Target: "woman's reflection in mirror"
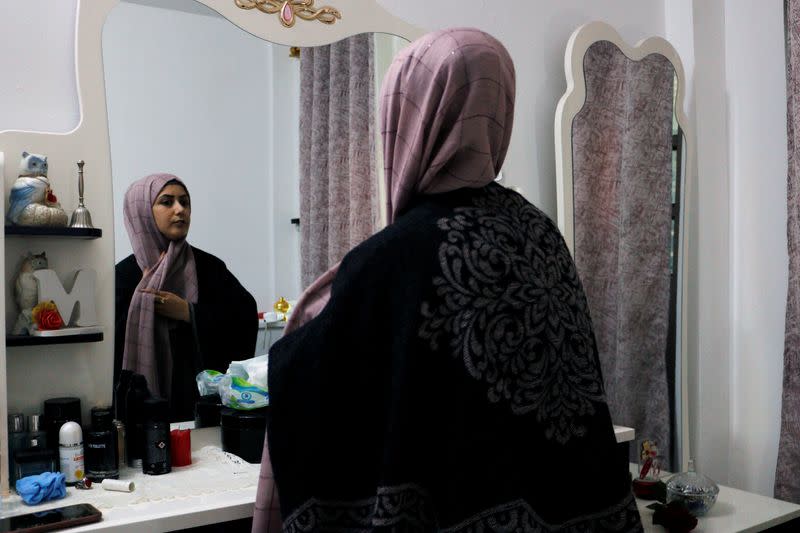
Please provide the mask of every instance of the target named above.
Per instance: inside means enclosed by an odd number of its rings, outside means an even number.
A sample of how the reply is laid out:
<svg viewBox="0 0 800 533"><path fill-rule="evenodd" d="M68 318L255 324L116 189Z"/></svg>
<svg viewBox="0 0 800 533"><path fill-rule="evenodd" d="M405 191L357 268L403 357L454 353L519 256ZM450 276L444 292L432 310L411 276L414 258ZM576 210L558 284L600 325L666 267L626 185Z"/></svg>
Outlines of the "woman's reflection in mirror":
<svg viewBox="0 0 800 533"><path fill-rule="evenodd" d="M116 384L122 369L146 376L151 394L169 399L170 421L194 419L194 405L199 395L195 379L200 370L211 369L225 372L230 361L251 358L255 350L258 327L256 301L220 259L189 244L187 238L191 224L192 206L189 190L181 179L171 174L153 174L134 182L125 193L124 222L134 252L116 265L116 309L114 383Z"/></svg>

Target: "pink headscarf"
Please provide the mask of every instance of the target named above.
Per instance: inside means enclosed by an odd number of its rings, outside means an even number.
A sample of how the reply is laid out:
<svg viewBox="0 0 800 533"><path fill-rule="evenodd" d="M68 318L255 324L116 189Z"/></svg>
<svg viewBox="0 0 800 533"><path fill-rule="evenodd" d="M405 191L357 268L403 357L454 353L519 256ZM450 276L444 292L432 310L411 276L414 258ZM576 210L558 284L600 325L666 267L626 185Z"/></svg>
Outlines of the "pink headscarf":
<svg viewBox="0 0 800 533"><path fill-rule="evenodd" d="M153 216L152 207L162 189L170 181L176 181L186 188L181 179L169 174L153 174L134 182L126 192L124 203L124 220L137 263L144 275L136 288L129 306L122 368L145 376L150 390L154 395L169 397L172 378L172 356L169 339L170 320L156 315L153 295L140 291L144 288L173 292L191 303L197 303L198 291L196 267L193 252L186 240L170 241L158 230Z"/></svg>
<svg viewBox="0 0 800 533"><path fill-rule="evenodd" d="M441 193L463 188L481 188L492 182L502 167L509 145L512 128L515 97L515 71L510 55L499 41L480 30L469 28L455 28L430 33L415 41L396 56L386 76L381 93L381 132L383 138L388 219L393 222L415 195ZM299 300L285 329L286 334L315 317L325 306L330 296L331 284L338 269L338 263L308 287Z"/></svg>

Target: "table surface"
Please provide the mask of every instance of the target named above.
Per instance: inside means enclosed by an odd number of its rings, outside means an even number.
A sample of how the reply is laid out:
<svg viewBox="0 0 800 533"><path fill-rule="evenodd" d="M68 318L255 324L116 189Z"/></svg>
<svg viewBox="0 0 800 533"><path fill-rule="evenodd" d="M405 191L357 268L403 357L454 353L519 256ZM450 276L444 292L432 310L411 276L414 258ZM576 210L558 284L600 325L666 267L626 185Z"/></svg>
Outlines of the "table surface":
<svg viewBox="0 0 800 533"><path fill-rule="evenodd" d="M762 531L800 517L800 505L795 504L720 485L720 490L717 501L707 515L699 518L697 527L692 531L696 533L720 533L753 532ZM653 510L646 507L654 502L637 499L638 506L645 532L666 532L663 527L652 523ZM636 475L637 465L631 463L631 474ZM666 474L664 478L665 483L672 474Z"/></svg>
<svg viewBox="0 0 800 533"><path fill-rule="evenodd" d="M259 465L245 463L234 456L221 455L219 427L192 430L193 466L174 468L173 473L163 476L147 476L130 468L121 472L120 478L134 480L138 485L132 494L106 491L98 487L88 490L68 489L66 498L33 507L27 506L15 495L3 500L0 515L9 516L80 503L92 503L103 512L103 521L68 530L76 533L86 531L129 531L134 523L137 531L163 531L193 527L252 516L257 485ZM720 491L717 502L708 515L699 519L696 533L723 533L760 531L800 517L800 505L790 503L720 485ZM652 524L653 511L647 508L651 501L637 500L645 532L665 532L663 528ZM200 487L191 481L201 475L206 487ZM194 487L193 494L182 493L178 487ZM635 473L637 465L631 464L631 472Z"/></svg>
<svg viewBox="0 0 800 533"><path fill-rule="evenodd" d="M133 469L123 469L119 479L134 480L137 486L132 493L112 492L96 486L89 490L68 489L66 498L31 507L25 505L16 494L3 500L0 514L5 517L81 503L91 503L103 513L102 521L68 530L72 532L95 531L131 531L134 523L137 531L151 531L156 532L181 529L253 516L253 511L260 465L247 463L234 456L221 452L219 427L191 430L193 465L173 469L172 473L161 476L147 476Z"/></svg>

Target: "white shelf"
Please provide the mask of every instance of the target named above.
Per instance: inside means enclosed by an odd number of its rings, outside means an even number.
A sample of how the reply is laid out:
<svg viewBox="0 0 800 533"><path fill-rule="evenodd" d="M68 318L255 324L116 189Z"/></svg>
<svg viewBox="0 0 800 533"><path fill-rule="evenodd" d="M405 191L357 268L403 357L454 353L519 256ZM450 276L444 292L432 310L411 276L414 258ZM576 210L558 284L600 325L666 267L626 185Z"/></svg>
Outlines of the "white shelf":
<svg viewBox="0 0 800 533"><path fill-rule="evenodd" d="M34 330L31 335L37 337L57 337L77 335L89 335L103 332L102 327L98 326L88 326L84 327L69 327L56 330Z"/></svg>
<svg viewBox="0 0 800 533"><path fill-rule="evenodd" d="M635 430L632 428L614 425L615 436L618 443L628 442L634 440L635 436Z"/></svg>

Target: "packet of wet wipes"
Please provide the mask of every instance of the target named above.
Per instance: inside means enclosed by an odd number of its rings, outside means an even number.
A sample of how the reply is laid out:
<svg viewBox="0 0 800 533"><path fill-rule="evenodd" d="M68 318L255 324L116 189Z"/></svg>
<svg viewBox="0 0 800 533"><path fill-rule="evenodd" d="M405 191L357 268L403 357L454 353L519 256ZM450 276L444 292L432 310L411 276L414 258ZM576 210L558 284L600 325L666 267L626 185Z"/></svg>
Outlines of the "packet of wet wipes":
<svg viewBox="0 0 800 533"><path fill-rule="evenodd" d="M204 370L196 375L196 380L200 396L212 395L213 394L218 394L218 386L220 381L224 374L214 370Z"/></svg>
<svg viewBox="0 0 800 533"><path fill-rule="evenodd" d="M233 361L230 363L226 374L242 378L248 381L253 385L257 386L263 389L267 389L268 367L268 355L264 354L250 359L239 361Z"/></svg>
<svg viewBox="0 0 800 533"><path fill-rule="evenodd" d="M222 403L227 407L242 410L249 410L261 408L269 405L269 398L268 391L261 387L255 385L240 377L226 374L221 377L218 386L219 393Z"/></svg>

